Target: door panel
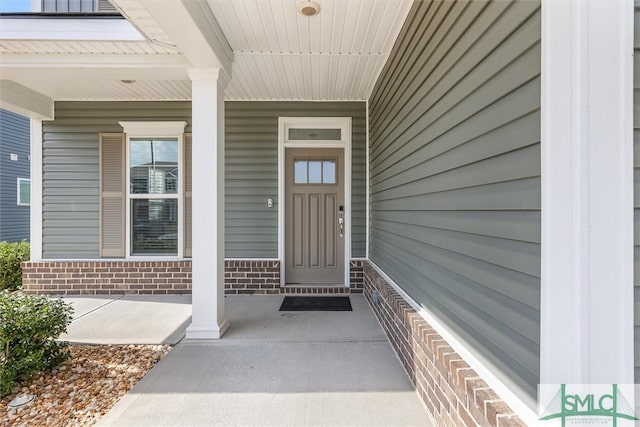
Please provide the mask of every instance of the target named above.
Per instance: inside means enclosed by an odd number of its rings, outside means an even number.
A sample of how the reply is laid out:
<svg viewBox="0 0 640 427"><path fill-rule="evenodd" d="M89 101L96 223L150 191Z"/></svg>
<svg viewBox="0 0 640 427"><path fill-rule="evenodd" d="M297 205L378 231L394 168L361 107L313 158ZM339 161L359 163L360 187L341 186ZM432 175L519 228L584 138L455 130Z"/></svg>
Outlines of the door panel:
<svg viewBox="0 0 640 427"><path fill-rule="evenodd" d="M324 194L325 200L324 206L325 208L324 216L325 220L325 226L327 230L338 230L338 213L337 194ZM325 250L325 265L328 267L337 267L337 260L336 256L337 248L336 233L326 233L325 236L324 252Z"/></svg>
<svg viewBox="0 0 640 427"><path fill-rule="evenodd" d="M321 205L321 194L308 194L309 202L309 226L308 252L309 256L309 268L321 268L320 251L320 242L321 238L320 233L321 229L319 221L321 217L320 207Z"/></svg>
<svg viewBox="0 0 640 427"><path fill-rule="evenodd" d="M340 218L344 219L344 181L341 171L343 171L343 149L336 149L299 148L286 150L285 185L285 283L290 284L344 284L344 236L340 228Z"/></svg>
<svg viewBox="0 0 640 427"><path fill-rule="evenodd" d="M294 211L290 218L293 228L293 247L297 249L293 252L294 256L292 261L294 267L299 268L304 267L304 253L303 249L306 239L304 238L305 232L305 224L304 219L306 215L305 210L305 198L303 194L293 194L293 207Z"/></svg>

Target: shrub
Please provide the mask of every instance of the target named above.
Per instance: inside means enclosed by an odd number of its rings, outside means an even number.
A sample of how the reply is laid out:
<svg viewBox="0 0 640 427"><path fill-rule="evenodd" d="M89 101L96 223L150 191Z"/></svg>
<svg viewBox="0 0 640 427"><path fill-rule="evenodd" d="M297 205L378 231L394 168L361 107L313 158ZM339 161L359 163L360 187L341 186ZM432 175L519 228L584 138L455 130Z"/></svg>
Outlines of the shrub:
<svg viewBox="0 0 640 427"><path fill-rule="evenodd" d="M14 243L8 242L0 242L0 290L6 289L12 291L19 289L22 284L22 275L21 262L30 260L30 248L29 243L23 241Z"/></svg>
<svg viewBox="0 0 640 427"><path fill-rule="evenodd" d="M0 291L0 398L10 393L14 384L18 381L26 379L37 372L55 367L69 357L68 343L55 341L61 334L65 332L72 319L72 308L61 300L55 300L39 296L30 296L15 292Z"/></svg>

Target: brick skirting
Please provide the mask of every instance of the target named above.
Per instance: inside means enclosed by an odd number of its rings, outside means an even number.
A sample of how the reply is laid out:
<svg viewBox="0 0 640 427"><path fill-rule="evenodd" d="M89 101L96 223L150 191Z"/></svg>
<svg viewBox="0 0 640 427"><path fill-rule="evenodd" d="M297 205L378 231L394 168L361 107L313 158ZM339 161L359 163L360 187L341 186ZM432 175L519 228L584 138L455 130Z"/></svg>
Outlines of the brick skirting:
<svg viewBox="0 0 640 427"><path fill-rule="evenodd" d="M364 291L366 298L388 337L417 391L438 426L486 426L499 427L522 426L526 425L449 345L373 267L367 261L364 266ZM374 301L373 294L374 290L381 296Z"/></svg>
<svg viewBox="0 0 640 427"><path fill-rule="evenodd" d="M225 294L280 294L280 261L274 260L255 261L253 260L229 260L225 262Z"/></svg>
<svg viewBox="0 0 640 427"><path fill-rule="evenodd" d="M191 293L191 260L178 261L31 261L23 263L23 292L31 294L61 295L84 294L176 294ZM292 287L280 288L280 260L226 260L225 265L225 294L346 294L363 292L363 260L353 260L350 264L350 287L331 288L315 287Z"/></svg>
<svg viewBox="0 0 640 427"><path fill-rule="evenodd" d="M32 261L22 263L23 277L23 292L31 294L59 295L84 294L182 294L191 292L191 261Z"/></svg>

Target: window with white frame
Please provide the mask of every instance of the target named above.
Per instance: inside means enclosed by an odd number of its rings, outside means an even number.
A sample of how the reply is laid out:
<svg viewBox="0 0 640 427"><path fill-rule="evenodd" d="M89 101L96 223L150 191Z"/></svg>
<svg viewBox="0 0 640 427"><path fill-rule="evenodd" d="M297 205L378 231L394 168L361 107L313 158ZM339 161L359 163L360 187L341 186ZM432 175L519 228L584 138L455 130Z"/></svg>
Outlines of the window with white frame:
<svg viewBox="0 0 640 427"><path fill-rule="evenodd" d="M180 188L181 155L181 137L129 137L128 142L128 181L127 190L129 242L129 256L157 255L180 256L181 226L181 192Z"/></svg>
<svg viewBox="0 0 640 427"><path fill-rule="evenodd" d="M30 206L30 179L24 178L17 178L17 206Z"/></svg>

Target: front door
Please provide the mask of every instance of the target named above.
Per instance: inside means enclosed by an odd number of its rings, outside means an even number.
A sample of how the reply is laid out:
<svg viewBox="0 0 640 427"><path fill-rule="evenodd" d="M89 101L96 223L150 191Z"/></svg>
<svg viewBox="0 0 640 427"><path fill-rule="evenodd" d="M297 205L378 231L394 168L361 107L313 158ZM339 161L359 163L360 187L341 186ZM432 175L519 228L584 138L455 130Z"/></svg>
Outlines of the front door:
<svg viewBox="0 0 640 427"><path fill-rule="evenodd" d="M344 192L344 154L343 149L329 148L287 148L285 159L285 209L285 284L344 285L344 223L345 219Z"/></svg>

